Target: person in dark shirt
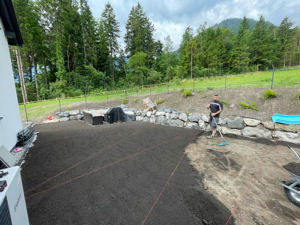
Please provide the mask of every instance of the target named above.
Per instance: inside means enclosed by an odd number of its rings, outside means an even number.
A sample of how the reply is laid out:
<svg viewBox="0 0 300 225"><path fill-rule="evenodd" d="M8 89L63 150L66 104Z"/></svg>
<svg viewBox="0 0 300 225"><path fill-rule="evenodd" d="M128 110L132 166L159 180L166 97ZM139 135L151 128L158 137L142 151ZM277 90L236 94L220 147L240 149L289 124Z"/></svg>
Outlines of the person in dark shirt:
<svg viewBox="0 0 300 225"><path fill-rule="evenodd" d="M213 101L209 102L211 103L207 105L207 109L211 108L210 109L211 113L210 114L209 123L212 129L212 134L211 136L207 136L207 138L211 139L212 138L216 135L217 124L215 123L218 123L220 114L223 110L223 104L218 99L218 95L214 95L213 97ZM212 118L213 116L214 118L214 119Z"/></svg>

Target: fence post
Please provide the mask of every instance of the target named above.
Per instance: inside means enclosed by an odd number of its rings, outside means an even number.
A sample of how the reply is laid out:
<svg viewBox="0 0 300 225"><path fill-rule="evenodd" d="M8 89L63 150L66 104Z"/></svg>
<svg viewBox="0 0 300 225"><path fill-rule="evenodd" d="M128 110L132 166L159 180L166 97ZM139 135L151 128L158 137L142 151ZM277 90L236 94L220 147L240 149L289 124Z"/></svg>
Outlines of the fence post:
<svg viewBox="0 0 300 225"><path fill-rule="evenodd" d="M193 78L193 95L194 93L194 84L195 78Z"/></svg>
<svg viewBox="0 0 300 225"><path fill-rule="evenodd" d="M271 86L271 90L273 88L273 84L274 74L274 66L273 68L272 81Z"/></svg>
<svg viewBox="0 0 300 225"><path fill-rule="evenodd" d="M60 112L61 114L61 109L60 98L59 101Z"/></svg>
<svg viewBox="0 0 300 225"><path fill-rule="evenodd" d="M23 102L25 111L26 116L26 120L28 123L28 116L27 115L26 104L24 103Z"/></svg>
<svg viewBox="0 0 300 225"><path fill-rule="evenodd" d="M86 93L85 95L85 98L86 108L87 106Z"/></svg>
<svg viewBox="0 0 300 225"><path fill-rule="evenodd" d="M226 87L227 77L227 72L225 75L225 89L226 91Z"/></svg>

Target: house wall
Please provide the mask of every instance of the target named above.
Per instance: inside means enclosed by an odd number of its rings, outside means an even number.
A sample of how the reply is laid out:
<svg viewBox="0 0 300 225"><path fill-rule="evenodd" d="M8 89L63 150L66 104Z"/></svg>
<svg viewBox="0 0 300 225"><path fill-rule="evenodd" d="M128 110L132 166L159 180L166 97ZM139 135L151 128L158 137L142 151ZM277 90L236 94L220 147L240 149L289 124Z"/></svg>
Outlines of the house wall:
<svg viewBox="0 0 300 225"><path fill-rule="evenodd" d="M22 124L19 110L16 90L12 67L11 60L8 43L4 33L4 27L0 18L0 70L0 117L4 117L0 122L0 146L3 145L5 146L7 150L11 150L17 142L17 133L22 130Z"/></svg>

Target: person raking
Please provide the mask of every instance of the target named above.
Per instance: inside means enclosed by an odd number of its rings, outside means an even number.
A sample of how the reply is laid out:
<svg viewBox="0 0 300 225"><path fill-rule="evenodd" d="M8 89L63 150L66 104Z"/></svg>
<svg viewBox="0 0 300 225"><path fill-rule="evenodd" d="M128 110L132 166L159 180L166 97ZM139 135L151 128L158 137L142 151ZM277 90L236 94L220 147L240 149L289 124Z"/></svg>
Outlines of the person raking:
<svg viewBox="0 0 300 225"><path fill-rule="evenodd" d="M213 101L209 102L211 103L207 105L207 109L211 108L210 109L210 114L209 123L212 130L212 135L210 136L208 136L206 137L210 139L216 136L217 124L215 123L218 123L220 115L223 110L223 104L217 99L219 98L218 95L214 95L213 97ZM214 116L214 120L213 118Z"/></svg>

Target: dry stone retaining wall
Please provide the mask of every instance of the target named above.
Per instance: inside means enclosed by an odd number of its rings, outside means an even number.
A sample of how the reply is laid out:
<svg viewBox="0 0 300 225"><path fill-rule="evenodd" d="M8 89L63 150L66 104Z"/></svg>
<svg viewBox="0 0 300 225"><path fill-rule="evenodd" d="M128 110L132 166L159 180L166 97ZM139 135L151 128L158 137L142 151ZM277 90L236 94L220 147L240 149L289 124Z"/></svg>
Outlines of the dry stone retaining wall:
<svg viewBox="0 0 300 225"><path fill-rule="evenodd" d="M271 121L262 121L254 119L235 117L234 119L220 118L218 124L218 130L225 134L231 134L254 138L259 138L272 139L274 136L277 140L300 144L300 125L295 125L275 124L275 131L274 128L274 123ZM190 113L189 115L167 108L161 108L154 111L137 111L136 109L132 109L133 114L136 115L136 121L141 121L176 127L184 127L186 128L204 130L210 133L211 129L209 123L209 119L206 114ZM61 113L56 113L60 122L72 120L79 120L83 119L82 111L76 110L68 111ZM57 122L58 119L54 118L53 122Z"/></svg>

